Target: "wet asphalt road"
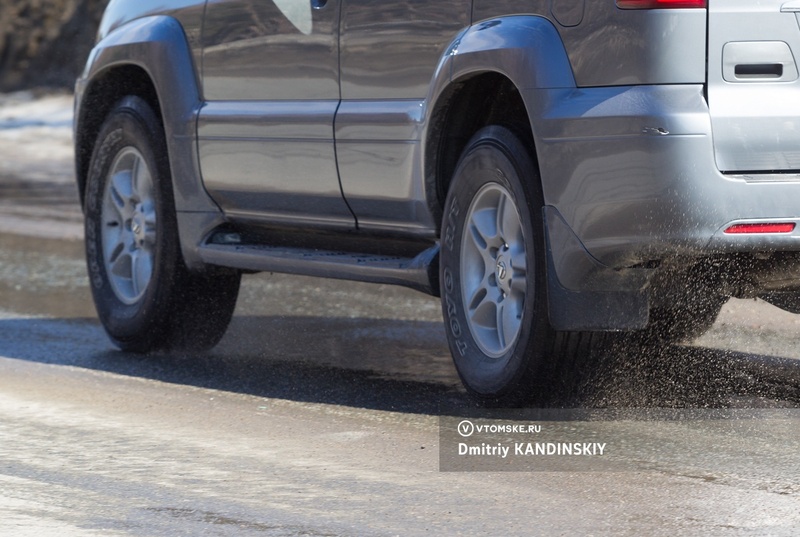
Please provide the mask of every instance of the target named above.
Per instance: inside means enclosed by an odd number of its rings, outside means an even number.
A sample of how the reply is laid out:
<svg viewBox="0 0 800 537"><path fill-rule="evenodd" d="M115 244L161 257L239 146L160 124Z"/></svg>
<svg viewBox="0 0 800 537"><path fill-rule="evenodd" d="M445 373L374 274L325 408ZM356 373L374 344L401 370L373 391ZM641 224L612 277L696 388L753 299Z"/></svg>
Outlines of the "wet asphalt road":
<svg viewBox="0 0 800 537"><path fill-rule="evenodd" d="M526 416L554 440L603 440L607 457L581 465L568 458L535 460L533 471L495 459L493 468L527 471L446 471L454 460L450 422L482 418L461 389L449 358L437 300L400 288L267 274L246 276L233 324L220 345L208 354L136 356L115 351L94 318L82 257L80 219L65 152L33 158L15 149L0 115L0 394L0 536L233 535L295 536L496 535L795 535L800 534L800 325L799 318L759 302L729 302L711 332L691 345L658 348L618 344L601 353L583 377L565 378L559 392L545 397L539 406L604 409L591 419ZM659 414L655 408L688 408L688 414ZM469 460L482 470L480 456Z"/></svg>
<svg viewBox="0 0 800 537"><path fill-rule="evenodd" d="M642 419L621 415L590 424L622 466L611 472L595 467L518 472L440 472L439 416L474 419L479 416L459 387L447 352L436 301L403 289L275 275L248 276L231 330L218 348L208 354L135 356L113 350L93 318L78 242L36 239L0 234L0 465L0 535L265 535L269 536L420 535L796 535L800 527L800 461L798 457L797 368L793 359L700 347L675 347L659 350L617 348L600 361L589 386L571 386L575 406L613 408L672 406L759 408L730 418ZM723 339L731 326L721 323L714 332ZM586 423L565 423L581 431Z"/></svg>

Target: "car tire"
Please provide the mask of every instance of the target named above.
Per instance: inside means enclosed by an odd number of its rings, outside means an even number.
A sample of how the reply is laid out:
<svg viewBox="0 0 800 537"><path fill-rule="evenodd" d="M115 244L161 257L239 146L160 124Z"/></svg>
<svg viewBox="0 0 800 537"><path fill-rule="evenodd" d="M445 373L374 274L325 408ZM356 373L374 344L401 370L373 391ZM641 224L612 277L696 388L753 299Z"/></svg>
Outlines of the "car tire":
<svg viewBox="0 0 800 537"><path fill-rule="evenodd" d="M234 311L240 283L240 274L235 271L201 273L189 271L183 261L179 240L166 142L162 124L150 106L141 98L130 96L121 100L108 116L100 130L91 159L85 191L85 244L90 285L98 315L111 340L122 350L140 353L161 350L205 350L215 345L223 336Z"/></svg>
<svg viewBox="0 0 800 537"><path fill-rule="evenodd" d="M511 130L498 126L490 126L479 131L470 141L463 152L450 185L444 212L440 266L442 305L448 341L457 371L470 394L482 403L491 406L517 406L536 396L537 387L546 384L543 365L551 353L555 335L549 324L546 295L544 233L541 212L543 204L537 167L528 149Z"/></svg>

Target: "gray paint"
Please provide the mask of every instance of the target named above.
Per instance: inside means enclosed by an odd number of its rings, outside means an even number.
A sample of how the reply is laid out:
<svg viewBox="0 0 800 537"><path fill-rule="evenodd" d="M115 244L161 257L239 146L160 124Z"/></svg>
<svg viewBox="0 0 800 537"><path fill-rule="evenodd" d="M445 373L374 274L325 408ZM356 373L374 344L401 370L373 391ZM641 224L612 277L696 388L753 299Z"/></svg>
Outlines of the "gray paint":
<svg viewBox="0 0 800 537"><path fill-rule="evenodd" d="M422 236L435 237L435 223L428 213L421 170L421 143L425 109L423 100L402 100L398 101L342 101L336 120L336 134L337 154L342 186L350 206L358 218L359 228L363 230L407 232Z"/></svg>
<svg viewBox="0 0 800 537"><path fill-rule="evenodd" d="M475 0L474 21L488 20L510 14L550 15L558 23L557 12L569 24L557 26L564 43L577 84L581 86L681 83L701 83L705 82L706 12L701 9L675 10L620 10L615 8L612 0L591 0L586 2L580 24L576 24L578 7L571 8L569 4L578 4L573 0L553 0L552 15L548 0Z"/></svg>
<svg viewBox="0 0 800 537"><path fill-rule="evenodd" d="M757 3L740 0L729 0L724 3L711 3L709 26L709 99L715 143L716 162L719 168L726 171L800 171L800 101L796 97L800 84L796 59L800 49L800 31L795 13L785 0L767 0ZM744 68L744 73L754 73L747 76L735 76L737 67ZM776 77L773 70L777 66L782 73Z"/></svg>
<svg viewBox="0 0 800 537"><path fill-rule="evenodd" d="M454 37L469 24L471 0L452 0L437 2L426 0L342 0L341 73L342 97L344 101L361 99L370 100L422 99L427 95L435 68Z"/></svg>
<svg viewBox="0 0 800 537"><path fill-rule="evenodd" d="M298 224L354 228L355 220L343 198L339 182L333 136L334 117L339 101L338 0L330 0L323 9L312 9L311 4L247 0L213 0L208 3L203 35L203 87L208 104L202 112L198 131L200 162L205 187L231 218L261 219L265 222L282 223L296 219Z"/></svg>
<svg viewBox="0 0 800 537"><path fill-rule="evenodd" d="M475 73L496 72L505 75L521 90L533 88L571 88L576 86L564 46L554 25L545 18L536 16L509 16L479 23L469 29L461 38L453 62L452 80L459 80Z"/></svg>
<svg viewBox="0 0 800 537"><path fill-rule="evenodd" d="M261 219L265 222L282 223L295 219L299 222L350 228L355 228L355 220L342 196L337 173L332 127L338 101L284 101L210 102L201 111L198 126L198 148L205 187L229 216Z"/></svg>
<svg viewBox="0 0 800 537"><path fill-rule="evenodd" d="M203 85L206 98L211 101L266 100L339 100L337 31L339 16L338 4L340 0L331 0L324 9L312 9L307 0L294 3L305 7L311 20L310 33L306 34L291 21L275 2L262 0L209 0L202 37L203 53Z"/></svg>
<svg viewBox="0 0 800 537"><path fill-rule="evenodd" d="M585 8L585 0L550 0L550 12L556 22L561 26L570 27L579 25L583 20Z"/></svg>
<svg viewBox="0 0 800 537"><path fill-rule="evenodd" d="M138 0L134 2L127 0L111 0L106 8L98 30L98 41L102 40L112 32L136 19L157 15L167 15L172 17L180 23L188 45L192 52L193 66L198 80L199 70L202 64L202 46L200 41L206 0L170 0L168 8L163 0Z"/></svg>
<svg viewBox="0 0 800 537"><path fill-rule="evenodd" d="M360 230L377 232L405 232L428 237L435 237L436 223L427 209L426 190L423 177L421 143L426 120L426 99L438 66L447 53L453 40L469 23L471 1L432 2L425 0L342 0L341 81L342 103L336 118L337 157L343 191L358 220Z"/></svg>

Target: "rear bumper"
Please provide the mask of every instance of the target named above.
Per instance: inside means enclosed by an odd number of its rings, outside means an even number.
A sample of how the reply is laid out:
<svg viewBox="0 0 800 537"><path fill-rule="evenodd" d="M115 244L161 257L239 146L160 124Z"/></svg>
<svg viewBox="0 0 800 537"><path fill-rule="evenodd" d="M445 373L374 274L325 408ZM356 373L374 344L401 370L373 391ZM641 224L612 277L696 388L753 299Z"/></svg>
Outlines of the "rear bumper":
<svg viewBox="0 0 800 537"><path fill-rule="evenodd" d="M533 90L526 93L537 150L546 208L543 215L547 232L548 306L552 325L559 330L631 330L647 326L649 309L655 302L664 307L684 297L688 283L705 288L701 292L731 296L757 296L762 292L800 288L800 175L724 175L716 167L709 111L701 85L675 85L553 90ZM798 224L790 233L741 235L724 233L731 225L754 222L790 222Z"/></svg>
<svg viewBox="0 0 800 537"><path fill-rule="evenodd" d="M740 252L800 251L800 175L724 175L716 168L710 117L701 85L675 85L553 90L532 90L526 94L535 134L546 205L554 207L590 255L603 265L616 269L668 258ZM793 233L777 234L732 235L723 232L734 222L798 222Z"/></svg>

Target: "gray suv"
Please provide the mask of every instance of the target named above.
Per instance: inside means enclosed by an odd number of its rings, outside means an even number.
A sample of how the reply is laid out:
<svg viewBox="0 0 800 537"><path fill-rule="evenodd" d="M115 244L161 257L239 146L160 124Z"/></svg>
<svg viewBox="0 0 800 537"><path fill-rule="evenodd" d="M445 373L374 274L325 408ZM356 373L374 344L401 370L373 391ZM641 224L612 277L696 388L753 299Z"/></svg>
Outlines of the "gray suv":
<svg viewBox="0 0 800 537"><path fill-rule="evenodd" d="M518 404L548 382L553 363L573 363L608 331L626 331L672 341L692 337L709 328L727 297L761 297L789 311L800 312L800 83L795 55L800 52L799 0L179 0L111 0L76 92L75 132L77 177L86 218L86 250L92 290L100 319L115 345L131 351L210 348L222 337L233 313L242 272L273 271L403 285L439 296L454 363L469 392L485 403Z"/></svg>

